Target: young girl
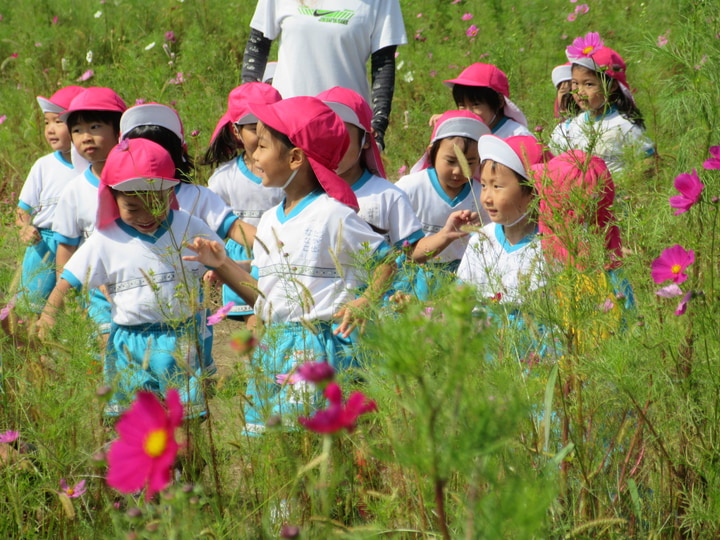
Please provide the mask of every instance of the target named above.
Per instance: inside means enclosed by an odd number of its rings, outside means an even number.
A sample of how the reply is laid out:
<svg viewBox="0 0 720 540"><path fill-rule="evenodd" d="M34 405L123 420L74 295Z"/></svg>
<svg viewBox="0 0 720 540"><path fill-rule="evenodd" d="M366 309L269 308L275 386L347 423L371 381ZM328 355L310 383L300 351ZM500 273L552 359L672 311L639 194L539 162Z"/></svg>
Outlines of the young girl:
<svg viewBox="0 0 720 540"><path fill-rule="evenodd" d="M65 296L71 288L94 288L105 285L112 300L112 326L106 350L104 370L105 380L115 391L106 408L106 415L119 415L139 389L163 393L170 387L179 388L187 416L203 415L204 409L199 382L200 368L198 357L199 342L196 313L201 277L207 268L197 263L182 260L182 256L190 253L184 246L197 235L219 242L220 238L201 221L177 209L173 188L179 183L175 178L175 165L169 153L160 146L144 138L122 141L109 155L101 179L98 197L97 229L69 260L47 304L39 323L43 336L53 324L56 311L63 305Z"/></svg>
<svg viewBox="0 0 720 540"><path fill-rule="evenodd" d="M28 246L25 252L22 267L20 296L26 299L30 308L37 312L41 311L45 301L56 284L55 257L57 247L52 230L53 219L60 194L69 181L78 174L71 161L71 138L66 124L59 119L59 115L66 111L74 97L85 89L78 86L68 86L57 91L49 98L38 96L37 101L44 115L44 135L53 152L37 160L32 167L20 193L16 216L16 223L20 228L19 234L21 242Z"/></svg>
<svg viewBox="0 0 720 540"><path fill-rule="evenodd" d="M522 297L522 293L536 289L544 283L544 264L537 235L537 225L531 214L531 206L535 196L535 190L530 179L530 167L542 161L545 156L542 145L533 137L527 136L510 137L504 140L494 135L485 135L480 138L478 147L482 156L481 175L481 202L491 221L477 233L472 234L457 273L460 280L474 286L482 299L494 299L503 302L518 302Z"/></svg>
<svg viewBox="0 0 720 540"><path fill-rule="evenodd" d="M440 116L434 127L430 143L424 155L413 168L412 173L401 178L395 185L406 192L427 236L433 235L445 227L450 216L457 211L480 212L477 200L480 188L475 178L480 161L478 151L477 142L481 135L489 133L489 129L478 116L468 111L459 110L447 112ZM425 254L432 256L432 262L439 264L437 268L452 272L456 270L467 244L467 236L463 235L444 246L440 245L436 251ZM470 168L472 178L465 177L455 150L456 145L462 151Z"/></svg>
<svg viewBox="0 0 720 540"><path fill-rule="evenodd" d="M556 91L556 95L554 103L554 112L555 118L563 118L568 114L569 101L573 100L572 87L571 83L572 79L572 66L570 62L556 66L552 71L551 78Z"/></svg>
<svg viewBox="0 0 720 540"><path fill-rule="evenodd" d="M506 74L494 65L481 63L475 63L463 70L456 79L447 80L443 83L452 89L453 97L458 109L470 111L481 117L494 135L503 138L516 135L533 135L527 128L527 120L521 110L510 100L509 83Z"/></svg>
<svg viewBox="0 0 720 540"><path fill-rule="evenodd" d="M208 181L208 187L233 209L234 214L247 223L257 226L263 213L278 204L283 199L283 190L263 187L261 179L254 170L254 163L252 156L257 146L256 124L258 119L251 113L249 108L251 103L271 104L281 100L280 94L268 84L254 82L241 85L231 92L228 99L228 108L215 129L206 158L213 165L224 156L230 154L232 148L241 150L239 155L220 164ZM222 295L224 304L231 302L235 303L228 315L232 317L243 317L252 314L252 306L248 306L244 301L227 286L223 286ZM252 260L252 255L245 245L229 239L226 244L227 253L234 261Z"/></svg>
<svg viewBox="0 0 720 540"><path fill-rule="evenodd" d="M591 33L582 38L578 38L567 48L566 53L572 65L572 90L576 98L568 103L570 112L577 115L555 127L551 139L551 149L557 154L567 150L579 149L602 158L612 173L622 171L625 165L625 153L630 152L643 156L652 156L655 152L653 143L646 137L643 118L636 105L626 78L626 64L618 53L604 45L597 34Z"/></svg>
<svg viewBox="0 0 720 540"><path fill-rule="evenodd" d="M218 275L254 306L256 314L268 326L252 361L245 418L247 434L260 433L271 416L300 412L303 403L288 386L276 383L276 375L291 373L296 366L310 360L330 362L337 369L344 370L354 365L354 329L365 306L381 297L394 269L394 264L382 264L375 272L362 296L356 297L357 288L367 281L358 267L360 260L385 256L390 247L357 214L358 201L348 184L334 172L349 144L347 131L341 119L321 101L311 97L294 97L269 105L252 104L251 111L257 118L258 147L253 156L265 187L283 188L286 199L261 217L253 249L254 265L260 274L257 280L230 260L225 254L222 245L199 239L190 247L199 254L189 260L199 260L213 267Z"/></svg>

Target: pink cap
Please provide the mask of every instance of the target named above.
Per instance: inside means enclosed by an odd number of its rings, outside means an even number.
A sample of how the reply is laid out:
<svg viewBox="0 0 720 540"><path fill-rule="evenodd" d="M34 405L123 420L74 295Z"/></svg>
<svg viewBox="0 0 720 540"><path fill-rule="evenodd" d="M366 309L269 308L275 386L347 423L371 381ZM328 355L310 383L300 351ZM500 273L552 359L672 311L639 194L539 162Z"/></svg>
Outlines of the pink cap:
<svg viewBox="0 0 720 540"><path fill-rule="evenodd" d="M334 172L337 168L349 145L349 138L344 123L330 108L317 98L304 96L299 96L283 100L273 104L251 104L250 108L259 121L287 136L293 145L304 152L320 184L329 196L357 210L359 206L355 195L350 186Z"/></svg>
<svg viewBox="0 0 720 540"><path fill-rule="evenodd" d="M133 106L127 109L120 118L120 139L122 140L128 132L136 127L153 125L162 127L167 129L174 133L183 144L185 143L183 126L178 113L172 108L163 104L153 103L147 103Z"/></svg>
<svg viewBox="0 0 720 540"><path fill-rule="evenodd" d="M490 129L478 115L466 110L451 110L445 112L439 117L434 126L430 142L432 144L439 140L451 137L466 137L477 141L484 135L491 133ZM415 172L429 168L433 165L429 160L429 147L419 161L413 165L410 172Z"/></svg>
<svg viewBox="0 0 720 540"><path fill-rule="evenodd" d="M566 63L561 65L556 66L552 71L551 76L553 84L556 88L563 82L572 80L572 75L571 62Z"/></svg>
<svg viewBox="0 0 720 540"><path fill-rule="evenodd" d="M119 95L110 88L102 87L89 87L72 99L68 108L60 117L61 121L67 121L68 116L73 112L82 111L113 111L123 113L127 108L126 104Z"/></svg>
<svg viewBox="0 0 720 540"><path fill-rule="evenodd" d="M365 162L370 172L385 179L385 172L378 147L374 137L370 135L372 130L372 110L364 98L353 90L341 87L334 87L321 93L316 96L333 110L344 122L349 123L359 128L368 134L365 138L365 142L369 142L369 147L364 150Z"/></svg>
<svg viewBox="0 0 720 540"><path fill-rule="evenodd" d="M552 156L534 136L513 136L503 139L494 135L483 135L477 143L481 161L490 160L504 165L526 179L530 178L530 167L552 158Z"/></svg>
<svg viewBox="0 0 720 540"><path fill-rule="evenodd" d="M270 104L278 102L282 99L278 91L273 87L268 84L260 82L250 82L241 85L235 88L229 93L227 110L218 122L211 137L211 142L214 141L224 127L229 123L244 124L257 123L257 118L251 113L249 108L251 103Z"/></svg>
<svg viewBox="0 0 720 540"><path fill-rule="evenodd" d="M37 101L43 113L53 113L60 114L66 111L70 105L71 101L79 94L85 90L83 87L71 85L60 89L53 94L49 99L41 96L37 96Z"/></svg>
<svg viewBox="0 0 720 540"><path fill-rule="evenodd" d="M585 253L569 253L567 243L576 233L574 228L579 224L589 225L592 230L605 235L605 246L610 256L609 268L615 268L619 266L622 255L620 234L612 210L615 194L614 182L604 160L578 150L572 150L555 157L546 164L534 165L532 172L540 198L539 209L539 229L544 253L558 260L572 264L583 270L586 265L580 260ZM587 198L587 205L578 205L577 195ZM582 215L587 208L594 209L595 216Z"/></svg>
<svg viewBox="0 0 720 540"><path fill-rule="evenodd" d="M110 188L118 191L131 192L161 191L173 188L181 182L173 177L175 173L175 165L169 153L162 146L147 139L138 138L124 140L113 148L109 154L101 175L98 196L99 200L96 224L98 229L103 229L119 218L119 211L114 197ZM177 209L178 205L173 193L171 200L171 208Z"/></svg>
<svg viewBox="0 0 720 540"><path fill-rule="evenodd" d="M572 64L577 64L590 70L602 73L615 80L619 83L621 91L634 103L634 99L626 78L626 64L620 55L615 51L608 47L602 46L595 52L588 56L582 57L576 57L572 56L566 52L569 60Z"/></svg>

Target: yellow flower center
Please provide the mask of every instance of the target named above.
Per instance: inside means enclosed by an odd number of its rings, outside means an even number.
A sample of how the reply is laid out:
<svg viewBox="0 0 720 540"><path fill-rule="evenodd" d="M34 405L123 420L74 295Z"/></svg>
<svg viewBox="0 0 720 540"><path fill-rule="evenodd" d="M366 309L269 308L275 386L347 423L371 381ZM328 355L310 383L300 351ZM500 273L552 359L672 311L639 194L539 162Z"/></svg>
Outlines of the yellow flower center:
<svg viewBox="0 0 720 540"><path fill-rule="evenodd" d="M586 46L583 50L583 53L587 55L588 54L589 54L593 51L594 47L595 46L588 45L590 46Z"/></svg>
<svg viewBox="0 0 720 540"><path fill-rule="evenodd" d="M66 493L69 497L70 496L74 495L74 489L72 488L68 488L66 491Z"/></svg>
<svg viewBox="0 0 720 540"><path fill-rule="evenodd" d="M671 272L674 274L679 274L682 268L681 265L677 264L676 264L671 267Z"/></svg>
<svg viewBox="0 0 720 540"><path fill-rule="evenodd" d="M144 443L144 450L149 456L155 458L160 456L165 450L167 446L167 438L168 440L167 432L163 429L158 429L149 433Z"/></svg>

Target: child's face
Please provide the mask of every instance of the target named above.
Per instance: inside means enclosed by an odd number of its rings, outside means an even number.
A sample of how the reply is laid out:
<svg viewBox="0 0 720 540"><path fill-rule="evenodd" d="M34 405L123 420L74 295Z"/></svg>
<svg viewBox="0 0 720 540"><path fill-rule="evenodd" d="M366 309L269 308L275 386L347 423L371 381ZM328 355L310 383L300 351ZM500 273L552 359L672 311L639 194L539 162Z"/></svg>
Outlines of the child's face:
<svg viewBox="0 0 720 540"><path fill-rule="evenodd" d="M482 188L480 202L493 222L503 225L511 225L518 221L528 210L533 194L523 190L514 172L504 165L489 160L482 165L481 176L481 182Z"/></svg>
<svg viewBox="0 0 720 540"><path fill-rule="evenodd" d="M256 128L257 124L253 123L251 124L243 124L239 126L237 125L234 126L236 136L243 146L247 155L251 157L257 147L258 139Z"/></svg>
<svg viewBox="0 0 720 540"><path fill-rule="evenodd" d="M369 142L366 137L363 139L365 132L356 126L346 122L345 125L349 134L350 142L348 149L342 159L336 171L338 175L342 177L354 171L360 174L362 167L360 158L363 150L369 147Z"/></svg>
<svg viewBox="0 0 720 540"><path fill-rule="evenodd" d="M72 141L81 156L92 163L104 161L113 147L118 143L118 136L112 124L107 123L100 121L88 122L80 118L71 130Z"/></svg>
<svg viewBox="0 0 720 540"><path fill-rule="evenodd" d="M44 114L44 135L48 143L54 151L59 151L65 153L70 151L71 147L71 138L66 124L59 119L59 115L56 113L48 112Z"/></svg>
<svg viewBox="0 0 720 540"><path fill-rule="evenodd" d="M131 193L115 192L115 199L118 206L120 218L125 224L144 234L149 235L153 234L158 228L160 224L167 217L169 209L169 204L170 190Z"/></svg>
<svg viewBox="0 0 720 540"><path fill-rule="evenodd" d="M606 104L609 88L605 88L603 82L594 71L578 65L573 65L572 70L572 91L575 93L576 101L582 110L598 113L600 113Z"/></svg>
<svg viewBox="0 0 720 540"><path fill-rule="evenodd" d="M484 123L490 127L497 123L497 111L494 111L487 103L473 102L466 98L463 102L457 104L459 110L467 110L481 117Z"/></svg>
<svg viewBox="0 0 720 540"><path fill-rule="evenodd" d="M462 138L458 137L449 137L451 138L442 139L433 165L437 173L438 179L446 194L452 198L458 195L463 188L468 183L468 178L465 177L454 149L454 145L457 145L463 152L470 168L472 176L476 176L479 159L478 148L476 140L468 144L468 148L465 148L466 141Z"/></svg>
<svg viewBox="0 0 720 540"><path fill-rule="evenodd" d="M563 81L557 86L556 99L556 103L558 107L558 112L562 113L566 113L567 111L562 105L562 100L566 93L570 93L571 89L571 81Z"/></svg>
<svg viewBox="0 0 720 540"><path fill-rule="evenodd" d="M252 155L258 174L261 178L263 186L268 187L280 187L284 185L292 173L289 162L289 151L281 141L276 139L265 127L260 121L257 125L257 134L258 138L257 147Z"/></svg>

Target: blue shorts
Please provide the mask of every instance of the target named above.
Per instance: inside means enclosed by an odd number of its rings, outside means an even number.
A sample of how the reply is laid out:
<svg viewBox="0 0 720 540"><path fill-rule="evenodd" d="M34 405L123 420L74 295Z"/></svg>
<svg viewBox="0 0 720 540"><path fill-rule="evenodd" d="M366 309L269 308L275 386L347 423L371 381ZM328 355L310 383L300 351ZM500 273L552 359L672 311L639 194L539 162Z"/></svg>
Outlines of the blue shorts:
<svg viewBox="0 0 720 540"><path fill-rule="evenodd" d="M46 301L56 284L56 262L57 242L51 229L38 229L41 236L40 240L35 244L27 247L23 260L22 267L20 297L27 301L29 309L38 313L42 311Z"/></svg>
<svg viewBox="0 0 720 540"><path fill-rule="evenodd" d="M231 301L236 303L227 316L233 317L249 315L253 313L253 307L246 304L246 302L226 285L222 286L222 303L226 304ZM226 251L230 259L237 261L249 260L253 258L247 251L243 245L238 243L231 239L226 242Z"/></svg>

